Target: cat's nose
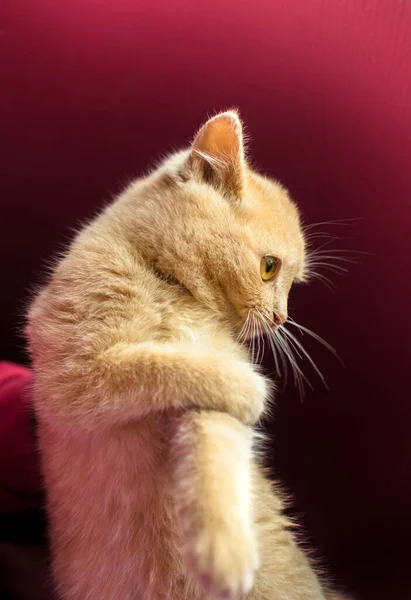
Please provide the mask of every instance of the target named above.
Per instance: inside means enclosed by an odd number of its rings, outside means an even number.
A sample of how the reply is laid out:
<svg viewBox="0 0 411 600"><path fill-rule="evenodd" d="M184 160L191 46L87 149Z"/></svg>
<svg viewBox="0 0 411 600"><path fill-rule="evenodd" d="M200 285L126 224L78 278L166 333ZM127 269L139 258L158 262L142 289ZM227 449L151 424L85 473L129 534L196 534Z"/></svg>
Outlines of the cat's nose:
<svg viewBox="0 0 411 600"><path fill-rule="evenodd" d="M288 317L288 316L287 312L274 312L273 314L273 318L276 325L278 326L283 325L286 321Z"/></svg>

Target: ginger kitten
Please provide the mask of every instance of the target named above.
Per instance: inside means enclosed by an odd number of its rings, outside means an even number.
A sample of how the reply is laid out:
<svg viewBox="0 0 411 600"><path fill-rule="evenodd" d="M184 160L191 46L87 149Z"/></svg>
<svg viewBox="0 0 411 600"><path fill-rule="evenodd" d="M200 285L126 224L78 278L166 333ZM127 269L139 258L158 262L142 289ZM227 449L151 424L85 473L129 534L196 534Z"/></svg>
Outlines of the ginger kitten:
<svg viewBox="0 0 411 600"><path fill-rule="evenodd" d="M267 407L270 385L251 360L243 343L256 333L249 325L250 315L273 328L287 320L287 298L292 282L303 279L306 267L305 244L297 208L281 186L251 170L245 158L241 121L233 110L213 117L201 128L191 147L170 157L147 177L137 180L76 237L29 311L27 331L35 376L34 393L50 523L54 576L59 595L63 600L203 600L207 598L262 600L323 600L337 597L324 587L295 541L275 490L261 472L253 447L253 427Z"/></svg>

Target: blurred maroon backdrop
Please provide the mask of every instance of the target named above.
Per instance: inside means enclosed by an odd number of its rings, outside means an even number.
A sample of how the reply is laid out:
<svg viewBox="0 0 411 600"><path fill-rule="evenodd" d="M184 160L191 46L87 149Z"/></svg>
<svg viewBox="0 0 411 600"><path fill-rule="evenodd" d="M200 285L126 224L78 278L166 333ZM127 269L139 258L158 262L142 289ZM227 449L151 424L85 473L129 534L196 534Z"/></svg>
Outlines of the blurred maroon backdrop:
<svg viewBox="0 0 411 600"><path fill-rule="evenodd" d="M345 239L338 245L371 253L345 277L333 277L338 289L332 294L318 283L296 288L291 297L291 316L324 336L337 349L345 364L344 369L318 345L308 344L328 380L329 393L312 377L315 386L302 403L292 385L278 398L277 419L272 425L274 470L291 491L309 538L317 545L338 578L359 599L405 600L411 597L410 553L411 515L411 413L409 383L410 345L409 291L411 211L411 5L404 0L286 0L222 1L148 0L3 0L0 11L0 80L1 190L0 243L1 266L0 357L20 362L26 360L20 332L22 314L32 286L41 281L45 260L68 242L73 227L92 214L130 179L167 151L185 144L207 115L227 107L238 105L251 137L250 152L258 167L284 182L300 205L306 222L362 217L350 224L324 227Z"/></svg>

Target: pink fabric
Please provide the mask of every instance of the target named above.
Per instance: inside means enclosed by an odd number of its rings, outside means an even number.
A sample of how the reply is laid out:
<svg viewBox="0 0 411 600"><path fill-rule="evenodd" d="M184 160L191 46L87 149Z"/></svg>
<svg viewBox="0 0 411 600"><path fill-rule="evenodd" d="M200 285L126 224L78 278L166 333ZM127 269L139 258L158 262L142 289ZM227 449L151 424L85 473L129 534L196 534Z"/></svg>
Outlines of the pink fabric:
<svg viewBox="0 0 411 600"><path fill-rule="evenodd" d="M32 377L29 369L6 362L0 362L0 512L14 511L37 506L41 503L41 480L39 466L38 455L35 448L34 435L30 422L30 385Z"/></svg>

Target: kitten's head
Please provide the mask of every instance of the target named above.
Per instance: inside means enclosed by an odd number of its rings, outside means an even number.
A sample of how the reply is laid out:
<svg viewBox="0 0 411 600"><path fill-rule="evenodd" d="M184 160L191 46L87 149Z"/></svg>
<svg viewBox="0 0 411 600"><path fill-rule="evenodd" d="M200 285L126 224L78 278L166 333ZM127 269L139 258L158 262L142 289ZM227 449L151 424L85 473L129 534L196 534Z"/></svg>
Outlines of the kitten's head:
<svg viewBox="0 0 411 600"><path fill-rule="evenodd" d="M263 315L271 325L283 323L287 318L287 298L293 282L303 280L306 266L304 237L301 228L298 210L285 189L276 182L258 174L248 165L245 154L242 125L236 112L228 111L213 117L200 129L190 149L171 156L151 178L151 198L155 197L156 204L154 220L157 236L148 246L151 260L155 262L158 269L173 276L198 298L231 318L237 334L242 328L251 310L254 315ZM150 232L145 229L145 242ZM251 329L247 335L253 337Z"/></svg>

